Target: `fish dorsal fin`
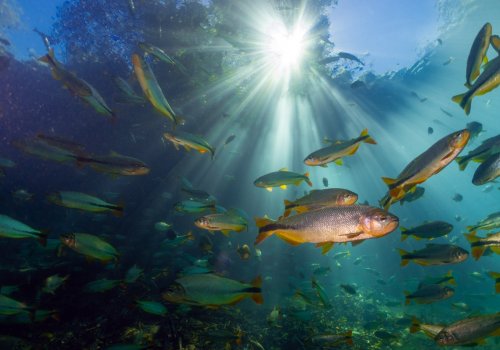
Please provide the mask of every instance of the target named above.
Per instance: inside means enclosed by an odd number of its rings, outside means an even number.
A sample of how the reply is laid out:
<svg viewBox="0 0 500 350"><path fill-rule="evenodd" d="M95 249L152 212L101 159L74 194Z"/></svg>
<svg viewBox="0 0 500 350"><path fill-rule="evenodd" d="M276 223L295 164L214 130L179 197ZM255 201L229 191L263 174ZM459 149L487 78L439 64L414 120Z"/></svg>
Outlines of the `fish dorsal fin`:
<svg viewBox="0 0 500 350"><path fill-rule="evenodd" d="M284 167L278 170L281 172L289 171L288 170L288 168Z"/></svg>

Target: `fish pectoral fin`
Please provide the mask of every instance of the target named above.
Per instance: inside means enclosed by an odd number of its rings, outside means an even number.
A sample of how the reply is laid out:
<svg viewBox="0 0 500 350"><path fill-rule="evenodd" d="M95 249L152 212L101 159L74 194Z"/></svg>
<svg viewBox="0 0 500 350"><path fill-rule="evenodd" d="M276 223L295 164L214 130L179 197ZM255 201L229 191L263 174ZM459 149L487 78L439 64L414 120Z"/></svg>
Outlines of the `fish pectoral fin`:
<svg viewBox="0 0 500 350"><path fill-rule="evenodd" d="M280 185L280 187L282 190L286 190L287 189L287 185Z"/></svg>
<svg viewBox="0 0 500 350"><path fill-rule="evenodd" d="M340 158L336 160L335 159L334 163L340 166L344 165L343 164L343 160Z"/></svg>
<svg viewBox="0 0 500 350"><path fill-rule="evenodd" d="M334 246L334 242L321 242L316 244L316 247L322 247L322 255L324 255L328 253L333 247Z"/></svg>
<svg viewBox="0 0 500 350"><path fill-rule="evenodd" d="M272 187L267 187L265 188L268 192L272 192L273 191Z"/></svg>
<svg viewBox="0 0 500 350"><path fill-rule="evenodd" d="M222 233L227 237L231 236L230 235L231 230L221 230Z"/></svg>
<svg viewBox="0 0 500 350"><path fill-rule="evenodd" d="M387 185L389 186L395 184L397 181L397 179L394 179L386 177L382 177L383 182Z"/></svg>

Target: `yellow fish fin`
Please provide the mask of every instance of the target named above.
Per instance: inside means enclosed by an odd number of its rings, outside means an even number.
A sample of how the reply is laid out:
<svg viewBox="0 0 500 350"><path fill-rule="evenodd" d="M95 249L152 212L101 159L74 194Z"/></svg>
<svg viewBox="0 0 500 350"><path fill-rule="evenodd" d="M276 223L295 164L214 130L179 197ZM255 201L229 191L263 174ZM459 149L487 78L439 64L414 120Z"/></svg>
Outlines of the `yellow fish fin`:
<svg viewBox="0 0 500 350"><path fill-rule="evenodd" d="M281 185L280 184L280 188L283 190L286 190L287 189L287 185L283 185L285 184Z"/></svg>
<svg viewBox="0 0 500 350"><path fill-rule="evenodd" d="M255 217L256 226L259 228L261 228L268 225L275 223L276 222L266 217L263 218L259 217Z"/></svg>
<svg viewBox="0 0 500 350"><path fill-rule="evenodd" d="M348 155L352 155L356 153L359 148L359 143L357 143L348 154Z"/></svg>
<svg viewBox="0 0 500 350"><path fill-rule="evenodd" d="M483 59L483 64L487 64L488 62L489 61L487 56L485 55Z"/></svg>
<svg viewBox="0 0 500 350"><path fill-rule="evenodd" d="M272 192L273 191L272 187L266 187L266 189L268 192Z"/></svg>
<svg viewBox="0 0 500 350"><path fill-rule="evenodd" d="M230 231L232 230L221 230L222 233L227 237L231 236L230 235Z"/></svg>
<svg viewBox="0 0 500 350"><path fill-rule="evenodd" d="M387 185L391 185L397 182L397 179L394 179L386 177L382 177L383 182Z"/></svg>
<svg viewBox="0 0 500 350"><path fill-rule="evenodd" d="M399 249L399 253L401 257L401 266L407 266L410 260L407 258L404 257L410 254L406 251L402 249Z"/></svg>
<svg viewBox="0 0 500 350"><path fill-rule="evenodd" d="M277 236L286 242L294 246L296 246L301 244L304 242L301 242L294 240L291 238L280 233L276 233Z"/></svg>
<svg viewBox="0 0 500 350"><path fill-rule="evenodd" d="M343 160L340 158L336 160L335 159L334 163L340 166L344 165L343 164Z"/></svg>
<svg viewBox="0 0 500 350"><path fill-rule="evenodd" d="M324 255L328 253L333 247L334 246L334 242L321 242L316 244L316 247L322 247L322 255Z"/></svg>
<svg viewBox="0 0 500 350"><path fill-rule="evenodd" d="M282 171L288 171L288 168L285 167L278 170L281 172Z"/></svg>

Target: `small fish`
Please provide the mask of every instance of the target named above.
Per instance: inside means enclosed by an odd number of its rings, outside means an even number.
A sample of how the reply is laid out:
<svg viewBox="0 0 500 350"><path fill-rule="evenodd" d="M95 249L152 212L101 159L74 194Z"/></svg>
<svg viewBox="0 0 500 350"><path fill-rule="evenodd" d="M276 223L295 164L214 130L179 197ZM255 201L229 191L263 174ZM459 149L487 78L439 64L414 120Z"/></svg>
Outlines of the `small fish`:
<svg viewBox="0 0 500 350"><path fill-rule="evenodd" d="M445 66L448 65L454 61L455 59L454 57L450 56L447 60L442 63L444 67Z"/></svg>
<svg viewBox="0 0 500 350"><path fill-rule="evenodd" d="M32 193L31 193L24 189L18 189L14 191L12 191L12 195L14 199L18 201L25 202L31 201L34 197L35 195Z"/></svg>
<svg viewBox="0 0 500 350"><path fill-rule="evenodd" d="M179 235L175 233L173 238L168 238L161 242L160 247L162 249L166 249L178 247L187 243L194 240L195 238L191 231L184 235ZM202 244L202 242L199 243Z"/></svg>
<svg viewBox="0 0 500 350"><path fill-rule="evenodd" d="M125 276L124 283L125 283L129 284L134 283L142 276L143 276L144 270L140 268L135 264L133 266L128 269Z"/></svg>
<svg viewBox="0 0 500 350"><path fill-rule="evenodd" d="M39 241L40 245L46 246L48 233L43 231L32 228L29 226L6 215L0 215L0 237L16 239L20 239L33 238Z"/></svg>
<svg viewBox="0 0 500 350"><path fill-rule="evenodd" d="M376 144L376 141L368 134L368 130L365 129L361 132L359 137L349 140L339 141L326 140L331 143L331 145L316 151L307 156L304 161L305 164L311 166L317 166L326 167L329 162L335 162L338 166L343 164L342 157L349 156L355 154L361 143Z"/></svg>
<svg viewBox="0 0 500 350"><path fill-rule="evenodd" d="M126 103L139 104L143 104L147 101L141 96L137 95L130 85L129 85L127 81L120 77L116 77L114 81L120 90L122 94L122 96L120 96L116 102Z"/></svg>
<svg viewBox="0 0 500 350"><path fill-rule="evenodd" d="M408 192L400 201L400 205L403 205L405 201L406 202L411 202L416 200L423 196L425 192L425 188L418 186L417 186L413 192Z"/></svg>
<svg viewBox="0 0 500 350"><path fill-rule="evenodd" d="M347 206L352 205L358 200L358 195L351 191L339 188L330 188L332 189L316 190L312 190L306 195L294 201L284 200L285 209L284 216L285 217L289 216L292 211L296 211L297 213L301 213L326 207L333 206Z"/></svg>
<svg viewBox="0 0 500 350"><path fill-rule="evenodd" d="M238 254L242 260L247 260L250 258L251 254L251 252L249 246L246 244L242 245L244 246L238 246L237 250L236 250Z"/></svg>
<svg viewBox="0 0 500 350"><path fill-rule="evenodd" d="M281 317L281 311L279 306L274 306L272 310L267 318L268 323L271 325L275 325Z"/></svg>
<svg viewBox="0 0 500 350"><path fill-rule="evenodd" d="M498 135L487 139L483 141L481 145L477 147L466 155L461 157L457 157L456 161L459 165L459 170L465 170L469 162L472 161L482 163L491 156L497 153L500 153L500 135Z"/></svg>
<svg viewBox="0 0 500 350"><path fill-rule="evenodd" d="M167 232L172 226L173 225L166 222L162 221L159 222L155 223L154 227L156 231L161 232Z"/></svg>
<svg viewBox="0 0 500 350"><path fill-rule="evenodd" d="M295 215L275 221L264 218L256 218L256 223L259 228L259 234L256 239L255 245L274 234L294 246L303 243L317 243L316 246L321 247L324 255L332 248L334 243L358 241L385 236L396 229L400 220L395 216L381 209L367 206L338 206L336 207L328 207Z"/></svg>
<svg viewBox="0 0 500 350"><path fill-rule="evenodd" d="M500 54L500 36L496 35L492 35L490 38L490 42L493 48Z"/></svg>
<svg viewBox="0 0 500 350"><path fill-rule="evenodd" d="M285 168L283 168L278 171L267 174L260 177L254 181L254 185L258 187L264 188L271 193L273 187L279 187L284 190L287 189L287 185L293 184L297 186L304 180L308 185L312 187L312 183L309 178L309 172L302 175L294 172L289 171Z"/></svg>
<svg viewBox="0 0 500 350"><path fill-rule="evenodd" d="M236 136L233 134L229 136L226 140L223 147L224 147L230 143L234 140Z"/></svg>
<svg viewBox="0 0 500 350"><path fill-rule="evenodd" d="M353 345L352 334L352 330L347 331L347 332L339 334L324 334L316 335L311 338L311 342L316 345L322 347L337 347L343 344Z"/></svg>
<svg viewBox="0 0 500 350"><path fill-rule="evenodd" d="M419 283L418 288L419 289L424 286L429 285L435 284L439 284L439 285L448 283L451 284L456 285L456 281L452 274L452 272L450 269L445 275L436 277L428 277Z"/></svg>
<svg viewBox="0 0 500 350"><path fill-rule="evenodd" d="M464 235L470 244L472 254L475 260L478 260L484 253L487 249L491 249L495 254L500 254L500 232L488 234L487 236L483 238L476 236L476 231L473 231L469 234Z"/></svg>
<svg viewBox="0 0 500 350"><path fill-rule="evenodd" d="M216 211L216 205L215 200L210 200L204 201L193 199L185 200L179 202L174 205L174 209L178 212L191 214L194 213L201 213L205 211L210 210L214 212Z"/></svg>
<svg viewBox="0 0 500 350"><path fill-rule="evenodd" d="M167 54L166 55L165 51L151 44L144 42L139 42L138 46L147 53L148 53L152 55L159 60L172 65L175 65L175 61Z"/></svg>
<svg viewBox="0 0 500 350"><path fill-rule="evenodd" d="M61 235L60 238L62 244L83 255L91 259L95 259L106 263L111 261L116 263L119 259L119 254L114 247L97 236L84 233L70 233Z"/></svg>
<svg viewBox="0 0 500 350"><path fill-rule="evenodd" d="M500 228L500 211L488 215L486 218L480 221L475 225L469 226L466 227L469 232L480 230L490 230Z"/></svg>
<svg viewBox="0 0 500 350"><path fill-rule="evenodd" d="M460 94L452 97L452 101L458 103L465 111L466 115L470 115L471 105L472 99L476 96L483 95L491 91L500 85L500 56L497 56L485 66L485 69L466 93Z"/></svg>
<svg viewBox="0 0 500 350"><path fill-rule="evenodd" d="M16 163L11 160L6 158L0 157L0 168L11 168L16 166Z"/></svg>
<svg viewBox="0 0 500 350"><path fill-rule="evenodd" d="M122 283L122 280L112 280L105 278L101 279L100 279L87 283L84 287L83 291L89 293L102 293L110 290L113 289Z"/></svg>
<svg viewBox="0 0 500 350"><path fill-rule="evenodd" d="M167 312L167 308L162 304L158 302L153 301L137 300L136 301L136 305L142 310L147 313L159 316L165 316Z"/></svg>
<svg viewBox="0 0 500 350"><path fill-rule="evenodd" d="M453 115L449 112L445 110L442 108L440 108L441 111L449 117L453 117Z"/></svg>
<svg viewBox="0 0 500 350"><path fill-rule="evenodd" d="M470 134L469 130L464 129L452 133L442 138L408 164L396 179L384 177L382 179L389 189L389 194L385 198L383 205L384 209L388 209L391 204L400 200L409 192L414 191L417 185L422 183L432 176L438 173L448 165L463 149L469 140Z"/></svg>
<svg viewBox="0 0 500 350"><path fill-rule="evenodd" d="M329 183L328 184L328 179L325 177L324 176L322 180L324 187L328 187Z"/></svg>
<svg viewBox="0 0 500 350"><path fill-rule="evenodd" d="M453 225L443 221L431 221L418 226L408 229L404 227L400 227L401 233L401 241L406 240L409 236L413 236L416 240L423 239L432 239L440 237L449 234L453 229Z"/></svg>
<svg viewBox="0 0 500 350"><path fill-rule="evenodd" d="M480 74L480 69L482 64L487 62L486 54L488 49L490 45L490 40L492 32L492 27L490 23L486 23L480 30L476 36L471 47L467 61L466 76L466 80L465 87L471 88L473 83Z"/></svg>
<svg viewBox="0 0 500 350"><path fill-rule="evenodd" d="M62 163L76 162L78 158L85 156L83 146L75 146L75 144L71 142L64 142L60 139L53 139L44 135L40 134L33 138L13 141L13 145L26 153L42 159L56 161Z"/></svg>
<svg viewBox="0 0 500 350"><path fill-rule="evenodd" d="M188 133L182 132L177 132L173 133L164 133L163 135L165 139L171 142L178 151L180 146L184 147L186 151L190 151L192 149L197 150L198 152L203 154L207 152L211 154L211 158L214 159L215 153L215 147L211 146L205 139L199 136Z"/></svg>
<svg viewBox="0 0 500 350"><path fill-rule="evenodd" d="M493 181L500 175L500 153L492 155L483 162L476 170L473 176L472 183L477 186L480 186Z"/></svg>
<svg viewBox="0 0 500 350"><path fill-rule="evenodd" d="M483 132L483 126L481 123L474 121L466 124L466 128L470 131L471 136L470 137L470 141L472 141L477 137Z"/></svg>
<svg viewBox="0 0 500 350"><path fill-rule="evenodd" d="M445 327L436 335L434 339L437 344L442 346L459 345L484 342L484 338L491 336L496 336L500 331L500 313L489 315L484 315L472 317L455 322Z"/></svg>
<svg viewBox="0 0 500 350"><path fill-rule="evenodd" d="M433 134L434 130L432 127L428 127L427 131L429 135Z"/></svg>
<svg viewBox="0 0 500 350"><path fill-rule="evenodd" d="M109 174L113 176L123 175L124 176L131 176L144 175L148 174L150 170L147 165L138 159L131 157L122 155L112 151L108 156L78 156L76 159L79 164L86 164L96 171Z"/></svg>
<svg viewBox="0 0 500 350"><path fill-rule="evenodd" d="M62 286L69 277L69 275L62 277L57 274L56 274L46 278L42 291L43 293L54 294L57 289Z"/></svg>
<svg viewBox="0 0 500 350"><path fill-rule="evenodd" d="M465 303L463 302L459 302L457 303L453 303L451 304L453 308L463 311L470 311L470 307Z"/></svg>
<svg viewBox="0 0 500 350"><path fill-rule="evenodd" d="M332 306L326 293L326 292L323 287L319 284L317 280L313 277L312 280L312 286L317 296L320 300L322 305L326 308L330 308Z"/></svg>
<svg viewBox="0 0 500 350"><path fill-rule="evenodd" d="M445 244L426 244L425 248L414 251L410 253L402 249L399 249L401 257L401 266L406 266L410 261L423 266L452 264L462 262L468 258L468 252L460 247L455 245Z"/></svg>
<svg viewBox="0 0 500 350"><path fill-rule="evenodd" d="M7 296L3 295L0 294L0 315L8 315L6 316L14 315L28 311L33 312L34 310L30 308L24 303L18 301Z"/></svg>
<svg viewBox="0 0 500 350"><path fill-rule="evenodd" d="M447 286L443 286L439 284L429 284L418 287L417 291L412 293L407 291L404 292L406 296L405 299L405 304L409 305L412 300L419 304L428 304L447 299L454 295L454 289Z"/></svg>
<svg viewBox="0 0 500 350"><path fill-rule="evenodd" d="M64 191L60 191L49 195L47 199L54 204L73 209L78 209L84 211L96 213L110 212L119 217L123 215L123 211L124 209L122 205L109 203L101 199L81 192Z"/></svg>
<svg viewBox="0 0 500 350"><path fill-rule="evenodd" d="M352 295L356 295L357 293L356 289L353 285L345 284L341 284L340 287L347 293Z"/></svg>
<svg viewBox="0 0 500 350"><path fill-rule="evenodd" d="M494 272L488 272L488 274L495 282L495 289L496 293L500 293L500 273Z"/></svg>
<svg viewBox="0 0 500 350"><path fill-rule="evenodd" d="M457 193L452 197L452 201L453 200L457 202L461 202L463 200L463 196L459 193Z"/></svg>
<svg viewBox="0 0 500 350"><path fill-rule="evenodd" d="M250 283L243 283L213 274L200 274L196 275L185 276L175 280L175 284L167 292L163 294L163 298L168 301L174 303L181 303L191 305L206 306L210 306L214 307L223 305L234 304L246 298L250 298L257 304L263 304L260 276Z"/></svg>

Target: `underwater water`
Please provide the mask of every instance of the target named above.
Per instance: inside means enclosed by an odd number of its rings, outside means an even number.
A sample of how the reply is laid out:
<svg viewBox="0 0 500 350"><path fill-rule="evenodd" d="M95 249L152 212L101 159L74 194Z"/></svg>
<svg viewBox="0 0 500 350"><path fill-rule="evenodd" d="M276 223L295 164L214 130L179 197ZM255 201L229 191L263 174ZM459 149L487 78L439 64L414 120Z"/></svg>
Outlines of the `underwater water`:
<svg viewBox="0 0 500 350"><path fill-rule="evenodd" d="M40 2L3 0L0 9L0 349L414 349L461 348L496 349L500 346L499 257L500 249L499 142L500 70L500 3L495 0L428 0L420 2L344 0L275 1L213 0L85 0Z"/></svg>

